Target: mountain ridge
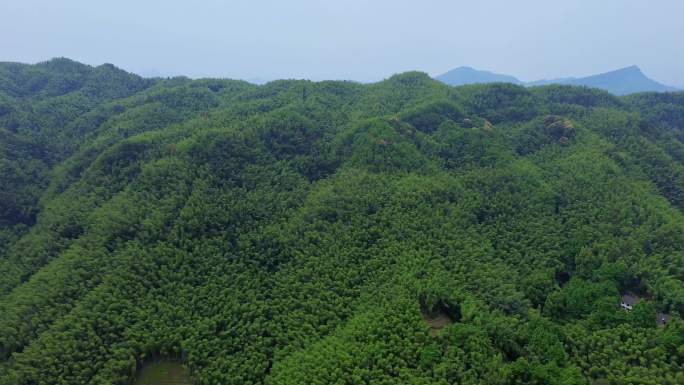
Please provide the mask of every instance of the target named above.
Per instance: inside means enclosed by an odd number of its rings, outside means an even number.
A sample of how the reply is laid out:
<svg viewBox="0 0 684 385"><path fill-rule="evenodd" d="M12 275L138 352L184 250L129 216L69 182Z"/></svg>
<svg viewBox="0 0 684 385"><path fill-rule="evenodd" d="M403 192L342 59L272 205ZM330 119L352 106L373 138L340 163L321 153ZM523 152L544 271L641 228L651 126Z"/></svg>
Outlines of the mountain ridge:
<svg viewBox="0 0 684 385"><path fill-rule="evenodd" d="M603 89L617 95L624 95L641 92L677 92L678 88L663 84L647 77L636 64L622 68L584 77L569 77L550 79L543 79L524 82L513 76L475 69L470 67L458 67L435 77L435 79L454 86L461 85L483 83L504 82L527 86L538 86L554 84L584 86Z"/></svg>
<svg viewBox="0 0 684 385"><path fill-rule="evenodd" d="M516 84L521 84L522 82L513 76L500 74L489 71L480 70L467 66L460 66L434 78L450 85L461 85L475 83L506 82Z"/></svg>

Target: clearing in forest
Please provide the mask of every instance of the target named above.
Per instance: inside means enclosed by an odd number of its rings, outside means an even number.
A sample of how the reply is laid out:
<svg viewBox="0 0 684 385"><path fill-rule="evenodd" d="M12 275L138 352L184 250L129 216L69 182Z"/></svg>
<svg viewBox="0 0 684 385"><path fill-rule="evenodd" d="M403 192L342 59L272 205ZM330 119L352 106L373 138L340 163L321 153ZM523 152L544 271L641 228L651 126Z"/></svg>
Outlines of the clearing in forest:
<svg viewBox="0 0 684 385"><path fill-rule="evenodd" d="M422 312L423 318L430 328L429 332L430 336L435 336L439 330L447 326L452 325L453 321L448 315L443 312L439 312L431 314L427 312Z"/></svg>
<svg viewBox="0 0 684 385"><path fill-rule="evenodd" d="M135 383L137 385L192 385L188 371L184 366L177 362L167 361L158 361L145 364L140 370Z"/></svg>

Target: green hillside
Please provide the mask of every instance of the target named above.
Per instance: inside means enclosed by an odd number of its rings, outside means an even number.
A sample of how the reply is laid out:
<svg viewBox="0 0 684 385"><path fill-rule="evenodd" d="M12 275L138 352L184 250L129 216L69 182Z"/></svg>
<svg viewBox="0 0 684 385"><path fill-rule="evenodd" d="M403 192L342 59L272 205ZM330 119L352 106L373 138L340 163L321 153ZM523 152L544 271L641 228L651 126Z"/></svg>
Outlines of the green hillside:
<svg viewBox="0 0 684 385"><path fill-rule="evenodd" d="M110 66L90 67L61 58L36 65L0 63L0 385L134 384L141 366L157 359L183 362L195 384L683 384L684 380L684 160L684 93L614 96L604 91L574 86L525 87L502 83L450 87L417 72L396 75L375 84L281 80L258 86L237 80L143 79ZM621 295L629 293L642 299L629 312L620 307ZM673 318L658 326L657 312Z"/></svg>

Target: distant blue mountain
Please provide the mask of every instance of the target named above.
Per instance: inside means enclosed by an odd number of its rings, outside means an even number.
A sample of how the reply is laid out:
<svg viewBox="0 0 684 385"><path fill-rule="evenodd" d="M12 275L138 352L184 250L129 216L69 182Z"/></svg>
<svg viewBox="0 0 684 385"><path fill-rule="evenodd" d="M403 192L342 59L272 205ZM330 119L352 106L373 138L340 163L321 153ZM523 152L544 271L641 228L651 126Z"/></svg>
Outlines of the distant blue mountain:
<svg viewBox="0 0 684 385"><path fill-rule="evenodd" d="M522 82L511 76L476 70L468 67L460 67L435 78L449 85L460 85L478 83L506 82L528 86L535 86L553 84L559 84L578 85L603 89L617 95L651 91L656 92L664 92L677 91L677 89L660 83L649 78L636 66L632 66L587 77L577 78L572 77L528 82Z"/></svg>
<svg viewBox="0 0 684 385"><path fill-rule="evenodd" d="M656 92L664 92L677 91L677 89L660 83L649 78L642 72L638 66L632 66L582 78L568 78L548 80L544 80L527 83L527 85L561 84L578 85L604 89L616 95L622 95L639 92L653 91Z"/></svg>
<svg viewBox="0 0 684 385"><path fill-rule="evenodd" d="M516 78L512 76L499 74L487 71L477 70L473 68L464 66L456 68L434 78L447 84L456 86L459 85L481 83L504 82L518 84L522 83Z"/></svg>

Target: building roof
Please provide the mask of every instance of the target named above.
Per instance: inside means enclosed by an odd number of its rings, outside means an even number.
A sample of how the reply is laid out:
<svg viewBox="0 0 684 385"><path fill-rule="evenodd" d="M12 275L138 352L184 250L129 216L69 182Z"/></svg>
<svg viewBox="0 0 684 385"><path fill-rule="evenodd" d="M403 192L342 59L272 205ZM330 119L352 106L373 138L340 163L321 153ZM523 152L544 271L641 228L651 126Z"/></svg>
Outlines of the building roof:
<svg viewBox="0 0 684 385"><path fill-rule="evenodd" d="M658 325L663 326L665 325L671 320L672 316L668 314L664 313L657 313L656 317L656 321Z"/></svg>
<svg viewBox="0 0 684 385"><path fill-rule="evenodd" d="M640 298L638 296L629 294L626 294L622 296L621 301L623 303L632 306L639 302L640 300Z"/></svg>

